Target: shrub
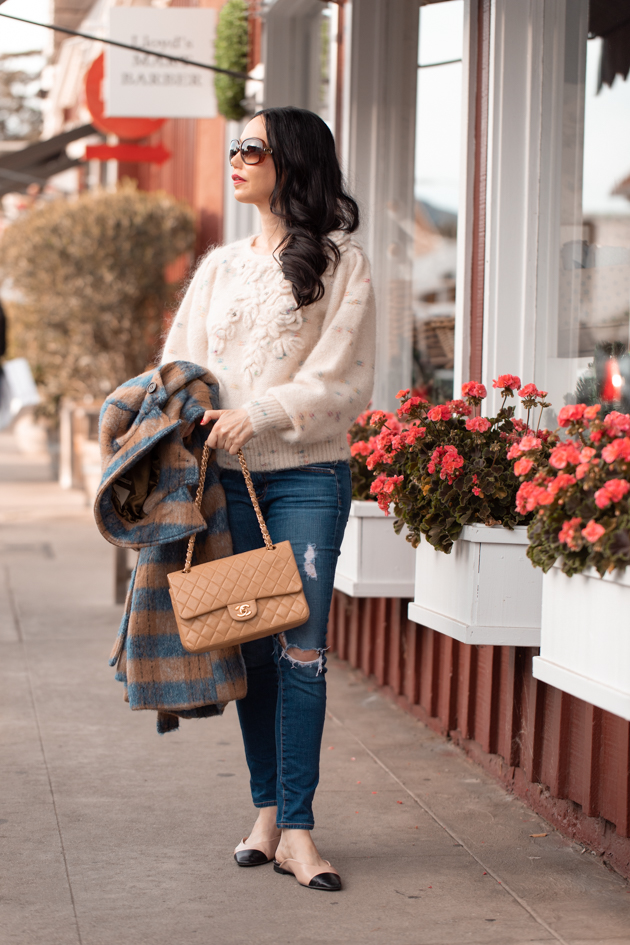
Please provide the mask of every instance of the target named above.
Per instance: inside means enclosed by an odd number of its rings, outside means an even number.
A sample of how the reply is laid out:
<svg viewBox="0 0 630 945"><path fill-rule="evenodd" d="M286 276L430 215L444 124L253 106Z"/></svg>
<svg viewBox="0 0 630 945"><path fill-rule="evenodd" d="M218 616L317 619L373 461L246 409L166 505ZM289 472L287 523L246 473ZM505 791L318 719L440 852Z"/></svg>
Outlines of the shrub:
<svg viewBox="0 0 630 945"><path fill-rule="evenodd" d="M217 27L215 45L215 65L221 68L246 73L248 64L248 7L245 0L227 0L220 12ZM229 120L239 120L247 114L241 103L245 96L245 80L218 73L214 78L218 112Z"/></svg>
<svg viewBox="0 0 630 945"><path fill-rule="evenodd" d="M156 353L164 310L172 299L165 277L165 266L194 245L194 224L191 210L164 193L144 193L127 183L116 193L92 192L71 200L60 199L37 206L6 229L0 244L0 274L12 280L15 300L10 306L12 355L23 355L29 360L43 399L43 413L53 418L61 397L102 397L128 378L143 372Z"/></svg>
<svg viewBox="0 0 630 945"><path fill-rule="evenodd" d="M565 429L570 437L558 443L548 454L541 456L535 444L521 440L513 450L518 459L514 467L517 473L522 462L521 484L517 497L517 507L534 514L528 532L530 543L527 553L533 563L547 572L559 557L564 574L571 576L593 566L602 575L608 571L625 568L630 562L630 415L612 411L599 420L600 405L575 404L564 407L559 412L560 427Z"/></svg>
<svg viewBox="0 0 630 945"><path fill-rule="evenodd" d="M416 548L422 536L438 550L449 553L463 526L469 524L501 525L507 528L526 523L528 517L517 511L515 503L519 482L509 455L511 446L526 435L535 436L546 450L553 444L553 437L546 431L535 431L529 427L530 411L548 406L544 401L545 392L537 391L533 384L521 388L520 378L504 374L493 384L503 391L503 402L496 418L473 416L487 392L482 384L467 382L462 389L463 399L432 406L421 398L401 390L397 396L402 402L397 414L406 427L398 432L392 428L385 414L371 413L371 424L381 428L365 464L378 474L370 487L381 508L388 510L392 503L396 517L394 528L399 532L407 524L408 538ZM514 419L514 406L506 407L506 401L518 389L528 413L526 422Z"/></svg>

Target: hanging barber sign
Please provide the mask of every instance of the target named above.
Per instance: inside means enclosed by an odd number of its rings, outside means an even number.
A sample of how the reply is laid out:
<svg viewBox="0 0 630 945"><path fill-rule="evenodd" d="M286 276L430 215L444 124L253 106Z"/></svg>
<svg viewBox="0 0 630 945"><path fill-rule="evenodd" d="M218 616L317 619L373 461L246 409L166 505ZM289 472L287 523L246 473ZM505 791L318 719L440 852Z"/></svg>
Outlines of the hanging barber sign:
<svg viewBox="0 0 630 945"><path fill-rule="evenodd" d="M151 51L203 63L213 64L216 21L216 10L204 8L113 7L110 11L110 39L140 47L147 52L134 52L113 46L106 46L105 79L106 115L115 117L212 118L217 116L213 71L154 56Z"/></svg>

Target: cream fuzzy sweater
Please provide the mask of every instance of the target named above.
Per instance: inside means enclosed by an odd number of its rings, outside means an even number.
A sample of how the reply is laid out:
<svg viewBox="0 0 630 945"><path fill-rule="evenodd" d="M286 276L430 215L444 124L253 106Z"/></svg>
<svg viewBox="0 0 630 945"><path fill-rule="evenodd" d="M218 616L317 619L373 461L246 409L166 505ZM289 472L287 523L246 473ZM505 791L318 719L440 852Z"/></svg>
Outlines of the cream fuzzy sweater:
<svg viewBox="0 0 630 945"><path fill-rule="evenodd" d="M330 265L323 277L325 289L323 299L297 311L291 288L274 257L255 254L251 238L214 249L202 260L175 317L165 345L162 361L189 360L211 370L219 380L221 408L246 408L251 418L255 435L243 450L252 471L274 470L350 458L346 432L370 400L373 385L375 342L375 308L369 263L358 244L342 232L331 234L342 255L335 272ZM238 459L224 451L217 452L220 466L239 469Z"/></svg>

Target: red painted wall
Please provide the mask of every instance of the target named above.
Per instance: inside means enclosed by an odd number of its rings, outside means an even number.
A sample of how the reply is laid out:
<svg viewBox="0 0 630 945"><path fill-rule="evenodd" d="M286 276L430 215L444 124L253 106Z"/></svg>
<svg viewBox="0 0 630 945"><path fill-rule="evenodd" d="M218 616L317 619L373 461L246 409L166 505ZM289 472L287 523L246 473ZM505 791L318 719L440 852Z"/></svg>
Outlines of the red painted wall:
<svg viewBox="0 0 630 945"><path fill-rule="evenodd" d="M454 740L507 787L567 835L595 849L618 871L630 878L630 723L534 679L531 670L534 648L466 645L407 620L407 601L392 599L353 599L335 591L329 626L329 646L339 657L374 680L385 693L433 729Z"/></svg>

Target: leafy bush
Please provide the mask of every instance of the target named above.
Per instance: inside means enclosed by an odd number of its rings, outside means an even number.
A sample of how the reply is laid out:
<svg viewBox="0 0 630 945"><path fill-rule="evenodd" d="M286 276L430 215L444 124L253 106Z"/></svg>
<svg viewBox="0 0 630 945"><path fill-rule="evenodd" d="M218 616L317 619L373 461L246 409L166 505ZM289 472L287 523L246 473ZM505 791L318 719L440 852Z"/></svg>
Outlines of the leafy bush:
<svg viewBox="0 0 630 945"><path fill-rule="evenodd" d="M7 228L0 243L0 275L10 278L19 301L10 304L12 356L23 355L29 360L42 395L44 414L54 418L61 396L101 398L125 380L144 371L156 353L164 310L172 299L165 278L165 266L193 246L194 224L191 210L166 194L141 192L129 183L115 193L89 193L69 201L62 198L36 207Z"/></svg>
<svg viewBox="0 0 630 945"><path fill-rule="evenodd" d="M220 12L217 27L215 45L215 65L221 68L239 72L246 72L248 64L248 7L245 0L227 0ZM231 76L218 73L215 77L215 89L219 113L229 120L239 120L247 114L241 103L245 96L245 81Z"/></svg>
<svg viewBox="0 0 630 945"><path fill-rule="evenodd" d="M371 424L380 429L365 465L378 474L370 487L381 508L387 510L392 503L397 519L393 525L398 533L407 524L408 538L416 548L422 536L438 550L449 554L464 525L478 523L512 528L527 521L527 517L517 511L515 503L519 482L508 454L511 446L526 435L535 435L529 424L530 412L539 406L542 415L545 392L537 391L532 383L518 391L528 412L527 423L514 419L514 406L505 407L506 401L521 385L520 378L504 374L493 384L503 392L502 406L495 418L473 416L486 394L485 386L474 382L463 384L463 398L432 407L421 398L402 390L397 396L402 402L397 415L408 426L399 431L392 427L385 414L371 413ZM535 434L541 444L553 444L553 437L546 430Z"/></svg>
<svg viewBox="0 0 630 945"><path fill-rule="evenodd" d="M559 557L564 574L571 576L593 566L602 575L608 571L625 568L630 562L630 415L612 411L599 420L600 405L575 404L564 407L559 412L560 427L566 429L570 437L556 444L550 453L542 452L538 442L523 439L512 448L512 456L517 459L514 471L523 479L517 497L517 507L521 512L536 513L528 529L530 541L528 555L534 564L547 572Z"/></svg>

